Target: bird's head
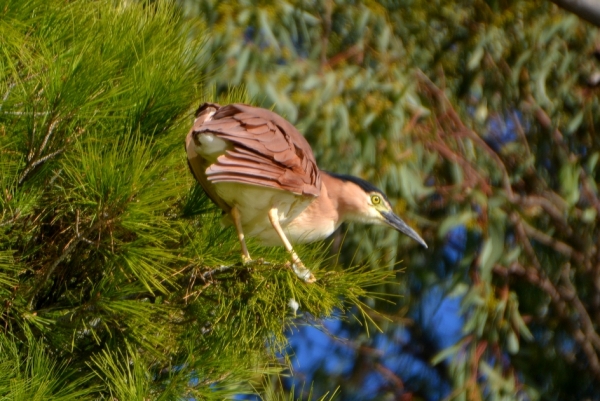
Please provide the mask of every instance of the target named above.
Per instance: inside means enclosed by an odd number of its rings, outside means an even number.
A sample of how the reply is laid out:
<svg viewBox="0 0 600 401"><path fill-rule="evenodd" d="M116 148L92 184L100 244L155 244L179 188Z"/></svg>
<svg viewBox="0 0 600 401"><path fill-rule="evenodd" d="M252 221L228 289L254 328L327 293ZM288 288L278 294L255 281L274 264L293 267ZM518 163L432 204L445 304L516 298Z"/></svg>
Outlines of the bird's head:
<svg viewBox="0 0 600 401"><path fill-rule="evenodd" d="M408 236L427 248L426 242L394 212L388 198L383 192L373 185L359 178L352 176L327 173L342 181L344 188L341 192L342 196L338 201L344 204L345 214L344 218L348 220L360 222L368 224L385 225L392 227Z"/></svg>

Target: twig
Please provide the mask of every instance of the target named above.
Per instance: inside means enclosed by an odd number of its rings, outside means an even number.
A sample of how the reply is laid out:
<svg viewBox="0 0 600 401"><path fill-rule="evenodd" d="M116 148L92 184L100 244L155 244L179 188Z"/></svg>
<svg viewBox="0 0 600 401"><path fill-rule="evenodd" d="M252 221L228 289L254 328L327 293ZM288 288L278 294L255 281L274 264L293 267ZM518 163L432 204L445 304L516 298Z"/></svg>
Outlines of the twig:
<svg viewBox="0 0 600 401"><path fill-rule="evenodd" d="M512 203L514 196L507 169L503 162L494 150L489 147L485 141L474 132L464 125L462 121L443 91L436 86L421 70L417 71L417 76L425 85L428 91L443 105L445 113L454 125L455 134L466 137L472 140L491 157L498 165L502 172L502 182L507 196Z"/></svg>
<svg viewBox="0 0 600 401"><path fill-rule="evenodd" d="M233 265L222 265L218 267L209 271L203 273L201 276L204 280L209 279L207 278L211 276L214 274L223 272L233 268Z"/></svg>
<svg viewBox="0 0 600 401"><path fill-rule="evenodd" d="M531 158L531 153L530 149L521 121L518 116L516 111L511 112L511 118L514 124L515 124L516 130L522 142L522 144L525 150L525 152L528 158Z"/></svg>
<svg viewBox="0 0 600 401"><path fill-rule="evenodd" d="M473 385L476 383L479 376L479 369L478 369L481 358L488 347L488 342L484 340L476 344L475 352L472 355L472 361L471 365L472 367L472 371L470 376L470 380Z"/></svg>
<svg viewBox="0 0 600 401"><path fill-rule="evenodd" d="M56 119L50 123L46 134L40 147L37 153L41 154L45 148L49 140L53 133L55 128L57 125L61 120L60 119Z"/></svg>
<svg viewBox="0 0 600 401"><path fill-rule="evenodd" d="M4 103L5 103L9 96L12 90L16 85L16 82L12 82L8 87L6 92L3 97L2 101L0 104L0 109L1 111Z"/></svg>
<svg viewBox="0 0 600 401"><path fill-rule="evenodd" d="M548 199L544 197L533 195L528 196L516 196L515 201L521 205L525 207L538 206L542 208L545 212L557 222L561 222L561 226L567 226L567 222L565 216L565 212L561 210L552 202Z"/></svg>
<svg viewBox="0 0 600 401"><path fill-rule="evenodd" d="M531 226L521 219L519 217L520 224L522 224L524 230L527 235L533 238L539 242L545 245L550 246L555 250L570 258L572 258L579 263L583 264L585 260L585 256L579 252L574 250L572 247L565 243L556 239L551 236L544 233Z"/></svg>
<svg viewBox="0 0 600 401"><path fill-rule="evenodd" d="M27 115L31 115L36 117L45 116L51 113L49 111L45 112L14 112L6 111L2 113L6 115L15 115L20 116Z"/></svg>
<svg viewBox="0 0 600 401"><path fill-rule="evenodd" d="M390 369L380 363L374 363L375 370L379 372L382 376L392 383L397 392L403 392L405 389L404 384L401 378L395 373Z"/></svg>
<svg viewBox="0 0 600 401"><path fill-rule="evenodd" d="M600 215L600 201L597 194L595 194L588 184L588 176L584 168L580 166L580 178L584 192L595 209ZM537 105L532 97L528 97L528 104L534 111L534 115L541 126L548 130L553 130L552 121L546 112L542 108ZM563 135L559 129L555 128L553 131L553 137L555 141L567 156L571 153L569 150L563 139Z"/></svg>
<svg viewBox="0 0 600 401"><path fill-rule="evenodd" d="M327 50L329 41L329 37L331 33L331 28L332 24L331 22L331 18L333 7L333 0L325 0L324 4L323 27L323 31L321 41L321 60L320 67L322 71L323 66L327 64Z"/></svg>
<svg viewBox="0 0 600 401"><path fill-rule="evenodd" d="M0 223L0 227L8 225L13 223L20 217L21 213L19 209L17 209L16 212L12 218L4 222L2 222Z"/></svg>
<svg viewBox="0 0 600 401"><path fill-rule="evenodd" d="M487 195L491 195L491 188L484 178L481 175L468 161L458 155L449 148L442 142L430 142L425 145L429 148L436 151L447 159L459 164L465 169L468 176L476 177L479 178L475 181L480 185L482 191ZM467 182L467 185L471 186L475 186L472 179L471 182Z"/></svg>
<svg viewBox="0 0 600 401"><path fill-rule="evenodd" d="M18 184L21 185L27 177L33 170L34 168L48 160L60 154L64 151L64 148L62 148L45 156L39 159L38 159L29 165L24 171L19 179Z"/></svg>
<svg viewBox="0 0 600 401"><path fill-rule="evenodd" d="M581 320L581 324L585 335L600 353L600 337L595 330L594 325L585 307L578 296L577 291L573 285L569 275L570 269L570 264L566 263L561 272L561 278L566 287L566 289L559 291L563 297L568 299L580 316ZM570 298L566 298L569 296L570 294Z"/></svg>
<svg viewBox="0 0 600 401"><path fill-rule="evenodd" d="M337 54L329 59L326 63L331 69L338 64L360 53L362 49L359 45L354 45L349 48Z"/></svg>
<svg viewBox="0 0 600 401"><path fill-rule="evenodd" d="M530 283L543 290L550 298L555 307L556 312L561 319L569 323L571 333L576 342L579 344L588 361L588 367L597 380L600 380L600 362L593 345L597 340L589 337L578 327L574 323L568 316L566 297L570 297L572 295L563 289L563 294L548 278L540 276L538 272L532 269L527 269L516 262L507 267L499 265L495 265L493 269L495 273L501 276L517 275L526 278Z"/></svg>
<svg viewBox="0 0 600 401"><path fill-rule="evenodd" d="M589 184L587 174L583 168L582 168L580 172L580 178L582 186L583 191L586 196L588 200L596 210L597 214L600 215L600 201L597 195L593 191Z"/></svg>

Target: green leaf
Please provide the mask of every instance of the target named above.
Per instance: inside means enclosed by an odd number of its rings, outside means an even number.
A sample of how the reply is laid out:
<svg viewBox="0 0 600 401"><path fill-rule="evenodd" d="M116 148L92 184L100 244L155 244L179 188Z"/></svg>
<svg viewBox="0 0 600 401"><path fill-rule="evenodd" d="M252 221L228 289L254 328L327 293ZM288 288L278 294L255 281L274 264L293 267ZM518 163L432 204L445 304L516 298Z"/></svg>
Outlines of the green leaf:
<svg viewBox="0 0 600 401"><path fill-rule="evenodd" d="M574 118L570 121L566 128L565 132L568 136L576 132L581 125L583 121L584 115L584 110L581 110L580 112L576 114Z"/></svg>
<svg viewBox="0 0 600 401"><path fill-rule="evenodd" d="M461 212L458 214L451 215L445 218L439 226L438 231L438 238L444 238L445 236L451 229L461 225L467 225L475 219L476 219L477 215L475 212L469 210Z"/></svg>
<svg viewBox="0 0 600 401"><path fill-rule="evenodd" d="M516 334L513 330L509 330L508 334L507 335L507 349L509 353L513 354L517 354L519 351L519 342L518 338Z"/></svg>
<svg viewBox="0 0 600 401"><path fill-rule="evenodd" d="M464 344L462 342L458 342L458 343L439 352L434 356L430 361L432 365L437 365L442 362L448 359L457 354L464 348Z"/></svg>

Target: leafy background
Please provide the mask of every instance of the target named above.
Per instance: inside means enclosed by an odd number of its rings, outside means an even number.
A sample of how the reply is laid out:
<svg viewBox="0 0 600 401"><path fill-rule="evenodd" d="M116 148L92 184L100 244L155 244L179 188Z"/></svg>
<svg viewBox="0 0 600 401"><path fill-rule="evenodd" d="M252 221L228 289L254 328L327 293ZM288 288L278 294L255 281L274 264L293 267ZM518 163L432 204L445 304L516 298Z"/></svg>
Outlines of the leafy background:
<svg viewBox="0 0 600 401"><path fill-rule="evenodd" d="M332 398L366 400L508 399L598 400L600 377L600 262L597 221L600 205L597 186L599 41L598 29L548 2L500 1L197 1L124 1L0 0L0 286L1 308L0 396L9 399L211 399L259 397L263 399ZM198 103L208 100L224 103L242 101L274 109L299 127L312 145L319 165L326 170L353 174L373 182L387 193L401 216L424 235L429 250L386 228L345 226L330 241L298 248L301 256L317 273L318 284L305 286L285 266L285 251L250 244L251 252L271 263L241 267L234 232L220 228L220 214L202 193L187 170L182 142ZM287 304L292 298L301 305L296 314Z"/></svg>

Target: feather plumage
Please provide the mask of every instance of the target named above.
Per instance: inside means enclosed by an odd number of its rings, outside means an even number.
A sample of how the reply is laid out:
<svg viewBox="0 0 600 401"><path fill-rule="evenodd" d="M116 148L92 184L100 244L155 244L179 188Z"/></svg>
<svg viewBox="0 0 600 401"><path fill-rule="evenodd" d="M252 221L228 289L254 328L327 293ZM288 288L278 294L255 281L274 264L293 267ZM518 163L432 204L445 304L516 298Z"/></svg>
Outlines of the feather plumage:
<svg viewBox="0 0 600 401"><path fill-rule="evenodd" d="M222 107L217 104L206 103L197 110L197 118L192 129L186 139L186 148L192 171L213 201L227 211L229 207L224 207L222 200L216 201L217 196L212 184L220 182L236 182L284 190L300 195L317 197L320 193L321 177L309 144L296 128L286 120L271 111L242 104L234 104ZM212 163L202 156L202 151L197 137L210 134L229 143L232 146Z"/></svg>

